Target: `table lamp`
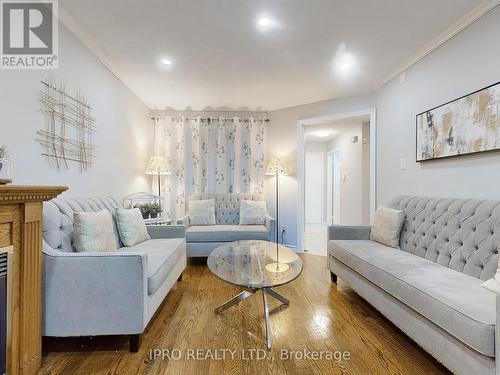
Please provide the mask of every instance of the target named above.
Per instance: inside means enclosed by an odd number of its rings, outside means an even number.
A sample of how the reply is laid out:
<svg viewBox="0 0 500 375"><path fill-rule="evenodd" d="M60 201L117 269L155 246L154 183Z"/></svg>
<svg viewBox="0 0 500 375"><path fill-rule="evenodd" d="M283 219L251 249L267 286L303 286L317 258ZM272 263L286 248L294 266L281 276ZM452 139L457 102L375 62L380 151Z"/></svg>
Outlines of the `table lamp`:
<svg viewBox="0 0 500 375"><path fill-rule="evenodd" d="M170 167L170 160L163 156L152 156L146 169L146 174L151 175L158 175L158 195L161 196L161 180L160 175L168 175L172 174Z"/></svg>
<svg viewBox="0 0 500 375"><path fill-rule="evenodd" d="M266 269L271 272L285 272L289 268L288 264L279 262L279 200L279 175L288 175L288 171L286 165L284 161L278 158L272 158L269 162L267 166L266 175L276 176L276 262L271 263L266 265Z"/></svg>

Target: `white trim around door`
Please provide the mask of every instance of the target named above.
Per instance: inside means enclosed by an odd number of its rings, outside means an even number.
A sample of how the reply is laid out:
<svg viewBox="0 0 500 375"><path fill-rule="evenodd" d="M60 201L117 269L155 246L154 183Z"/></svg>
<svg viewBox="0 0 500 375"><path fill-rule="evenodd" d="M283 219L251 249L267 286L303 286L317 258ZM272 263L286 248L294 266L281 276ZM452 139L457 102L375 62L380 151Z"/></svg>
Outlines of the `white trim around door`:
<svg viewBox="0 0 500 375"><path fill-rule="evenodd" d="M335 149L327 152L327 198L326 200L327 210L326 225L340 224L340 200L341 188L340 184L341 166L341 150Z"/></svg>
<svg viewBox="0 0 500 375"><path fill-rule="evenodd" d="M304 190L305 182L305 148L304 146L305 142L304 138L306 126L325 124L337 120L369 115L370 117L370 220L372 219L376 208L376 195L377 162L376 158L377 154L377 134L376 111L375 107L370 109L347 113L317 117L297 121L298 150L297 169L298 194L297 219L297 252L303 251L303 243L305 223L305 208L304 204L305 198Z"/></svg>

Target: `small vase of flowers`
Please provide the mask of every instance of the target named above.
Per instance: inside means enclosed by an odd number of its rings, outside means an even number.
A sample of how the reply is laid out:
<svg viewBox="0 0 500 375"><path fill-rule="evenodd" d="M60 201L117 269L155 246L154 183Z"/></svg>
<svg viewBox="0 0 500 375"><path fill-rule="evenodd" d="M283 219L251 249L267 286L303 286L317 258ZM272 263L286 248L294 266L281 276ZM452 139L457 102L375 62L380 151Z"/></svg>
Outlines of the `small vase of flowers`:
<svg viewBox="0 0 500 375"><path fill-rule="evenodd" d="M149 213L151 218L157 218L159 214L163 213L162 212L162 208L160 203L151 203L149 209Z"/></svg>
<svg viewBox="0 0 500 375"><path fill-rule="evenodd" d="M1 147L0 145L0 183L7 183L11 182L12 174L12 162L7 158L9 157L8 150L6 146L2 145Z"/></svg>

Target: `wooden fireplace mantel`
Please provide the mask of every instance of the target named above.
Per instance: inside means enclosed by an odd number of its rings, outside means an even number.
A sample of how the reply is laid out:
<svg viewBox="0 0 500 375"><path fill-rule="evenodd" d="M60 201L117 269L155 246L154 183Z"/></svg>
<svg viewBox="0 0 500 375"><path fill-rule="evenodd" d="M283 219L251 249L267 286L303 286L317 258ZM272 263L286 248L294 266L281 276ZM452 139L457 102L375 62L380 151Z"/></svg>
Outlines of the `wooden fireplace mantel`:
<svg viewBox="0 0 500 375"><path fill-rule="evenodd" d="M37 374L41 364L42 306L42 202L56 197L68 188L64 187L2 185L0 189L0 248L7 249L9 253L7 319L7 374L11 375L26 374Z"/></svg>

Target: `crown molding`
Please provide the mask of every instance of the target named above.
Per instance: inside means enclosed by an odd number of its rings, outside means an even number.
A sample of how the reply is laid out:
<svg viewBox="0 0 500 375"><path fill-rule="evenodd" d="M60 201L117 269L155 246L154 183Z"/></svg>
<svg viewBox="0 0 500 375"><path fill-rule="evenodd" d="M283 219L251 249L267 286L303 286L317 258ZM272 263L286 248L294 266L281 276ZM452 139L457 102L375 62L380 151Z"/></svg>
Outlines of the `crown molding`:
<svg viewBox="0 0 500 375"><path fill-rule="evenodd" d="M500 5L500 0L485 0L475 7L455 22L444 31L409 58L406 62L401 65L396 69L375 83L374 90L378 90L388 82L407 70L444 44L465 29L471 25L483 16L488 13L499 5Z"/></svg>
<svg viewBox="0 0 500 375"><path fill-rule="evenodd" d="M90 34L80 27L73 17L59 4L58 15L59 22L67 28L84 46L88 48L107 69L129 90L149 109L151 109L134 90L127 83L123 74L116 63L101 49L90 35Z"/></svg>

